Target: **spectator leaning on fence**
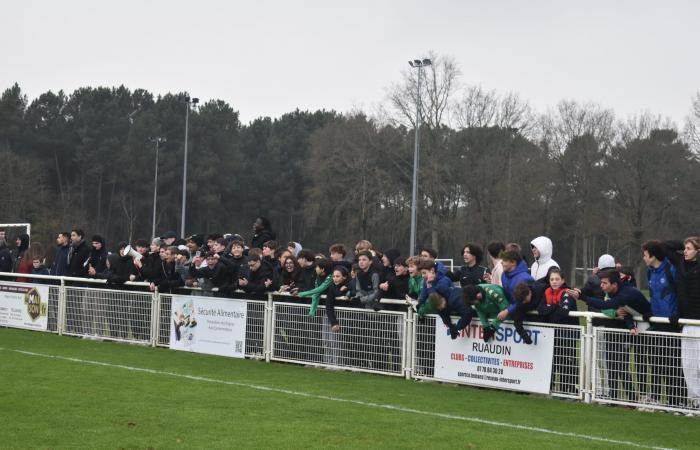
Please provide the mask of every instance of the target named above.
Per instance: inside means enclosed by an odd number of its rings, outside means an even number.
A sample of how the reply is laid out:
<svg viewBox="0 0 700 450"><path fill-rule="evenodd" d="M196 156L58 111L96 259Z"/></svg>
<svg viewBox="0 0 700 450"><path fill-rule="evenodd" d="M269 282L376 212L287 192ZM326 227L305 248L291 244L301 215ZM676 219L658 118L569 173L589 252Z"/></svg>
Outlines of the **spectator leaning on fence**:
<svg viewBox="0 0 700 450"><path fill-rule="evenodd" d="M444 324L449 330L450 335L453 340L459 336L459 331L467 327L471 322L473 315L471 307L467 306L464 301L463 289L454 287L450 291L446 298L437 292L431 293L428 298L428 302L441 318ZM453 324L451 318L452 314L460 317L457 323ZM485 331L484 340L487 340Z"/></svg>
<svg viewBox="0 0 700 450"><path fill-rule="evenodd" d="M433 309L431 304L427 302L429 295L436 292L445 298L449 298L453 285L448 276L439 271L438 264L434 259L423 259L420 263L419 267L423 280L423 287L418 299L418 314L423 315L437 312Z"/></svg>
<svg viewBox="0 0 700 450"><path fill-rule="evenodd" d="M308 315L309 318L314 317L322 294L324 294L331 284L332 280L332 270L333 266L332 262L326 259L322 259L317 262L315 267L316 277L313 289L302 291L298 293L298 297L311 297L312 301Z"/></svg>
<svg viewBox="0 0 700 450"><path fill-rule="evenodd" d="M686 387L681 368L680 353L680 339L675 336L657 336L649 336L652 342L649 348L649 354L652 371L652 391L653 401L660 401L662 384L668 388L666 394L669 404L682 407L686 396ZM669 318L678 316L678 300L676 292L677 280L676 269L665 256L663 244L656 239L642 243L643 259L648 268L647 272L649 288L652 316ZM652 323L650 330L672 333L679 333L680 329L676 323L666 324Z"/></svg>
<svg viewBox="0 0 700 450"><path fill-rule="evenodd" d="M377 311L382 308L379 302L381 296L381 292L379 287L380 281L380 276L376 269L372 263L372 252L365 250L358 253L358 263L359 269L355 281L355 295L357 299L365 308Z"/></svg>
<svg viewBox="0 0 700 450"><path fill-rule="evenodd" d="M512 315L515 311L516 305L514 294L514 290L517 285L521 283L529 283L535 280L528 272L527 264L520 253L514 248L502 252L500 256L502 261L504 272L501 278L501 284L504 290L506 297L510 303L507 313ZM504 320L507 316L503 311L499 315L500 320Z"/></svg>
<svg viewBox="0 0 700 450"><path fill-rule="evenodd" d="M484 330L484 339L486 343L495 333L502 322L498 317L499 312L507 310L509 303L501 286L493 284L480 284L476 285L469 285L463 288L465 302L473 307L477 313L480 321Z"/></svg>

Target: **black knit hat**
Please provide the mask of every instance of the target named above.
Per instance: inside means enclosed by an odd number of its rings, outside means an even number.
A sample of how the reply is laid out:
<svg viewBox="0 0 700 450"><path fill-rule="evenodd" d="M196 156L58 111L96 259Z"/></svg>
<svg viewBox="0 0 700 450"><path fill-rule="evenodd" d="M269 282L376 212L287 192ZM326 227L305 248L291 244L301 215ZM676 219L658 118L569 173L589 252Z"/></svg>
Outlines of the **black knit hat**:
<svg viewBox="0 0 700 450"><path fill-rule="evenodd" d="M99 242L104 248L105 243L104 238L100 235L96 235L93 235L91 239L91 242Z"/></svg>

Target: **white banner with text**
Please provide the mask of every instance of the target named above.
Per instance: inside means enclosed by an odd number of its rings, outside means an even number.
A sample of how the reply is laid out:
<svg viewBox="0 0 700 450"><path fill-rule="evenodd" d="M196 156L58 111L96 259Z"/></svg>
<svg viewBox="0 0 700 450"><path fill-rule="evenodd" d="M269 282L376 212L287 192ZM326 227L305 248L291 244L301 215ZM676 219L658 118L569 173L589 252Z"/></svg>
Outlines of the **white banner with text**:
<svg viewBox="0 0 700 450"><path fill-rule="evenodd" d="M172 295L172 311L170 321L170 349L242 358L245 356L245 346L247 303L243 300L221 299L209 297Z"/></svg>
<svg viewBox="0 0 700 450"><path fill-rule="evenodd" d="M511 324L501 324L494 337L487 342L483 342L483 329L481 324L475 321L465 328L456 339L452 340L448 329L438 318L436 324L435 357L434 378L443 380L475 385L546 394L550 393L550 387L555 329L545 327L525 326L532 340L532 345L525 344Z"/></svg>
<svg viewBox="0 0 700 450"><path fill-rule="evenodd" d="M47 324L49 293L49 287L44 285L38 285L22 283L0 283L0 326L37 330L47 330Z"/></svg>

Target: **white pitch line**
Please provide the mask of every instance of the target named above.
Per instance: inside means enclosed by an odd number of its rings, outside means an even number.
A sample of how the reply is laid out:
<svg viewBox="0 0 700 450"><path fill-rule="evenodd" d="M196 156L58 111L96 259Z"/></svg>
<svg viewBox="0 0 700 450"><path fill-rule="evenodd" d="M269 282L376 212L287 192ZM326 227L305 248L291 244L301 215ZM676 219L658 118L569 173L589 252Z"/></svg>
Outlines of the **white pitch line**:
<svg viewBox="0 0 700 450"><path fill-rule="evenodd" d="M314 394L306 392L266 386L204 377L130 366L76 358L45 354L34 352L0 347L0 351L8 351L26 355L100 366L173 377L197 381L241 387L262 391L280 393L295 396L357 405L374 408L448 419L502 427L565 437L569 437L598 442L630 446L630 447L660 450L675 450L671 448L652 446L638 443L570 432L565 432L530 426L495 421L486 419L413 409L396 405L368 402L357 400Z"/></svg>

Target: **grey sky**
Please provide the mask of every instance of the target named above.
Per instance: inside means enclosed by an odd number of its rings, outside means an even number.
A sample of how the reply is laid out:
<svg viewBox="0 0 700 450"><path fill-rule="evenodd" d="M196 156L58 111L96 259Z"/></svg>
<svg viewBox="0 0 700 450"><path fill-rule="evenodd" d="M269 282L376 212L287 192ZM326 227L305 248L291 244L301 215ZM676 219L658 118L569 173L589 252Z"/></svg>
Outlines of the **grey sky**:
<svg viewBox="0 0 700 450"><path fill-rule="evenodd" d="M0 71L0 88L5 89L16 81L31 98L49 89L71 91L79 86L116 85L146 89L157 94L186 90L203 100L221 97L239 111L244 122L263 115L275 117L296 108L349 110L357 107L369 110L385 99L387 87L398 80L408 61L432 51L454 57L463 70L462 82L500 91L515 90L542 112L562 99L590 100L614 109L619 116L646 111L671 117L680 125L690 109L691 97L700 87L700 61L696 48L700 40L700 2L690 1L411 1L263 1L255 2L196 1L29 1L4 3L0 35L5 63Z"/></svg>

